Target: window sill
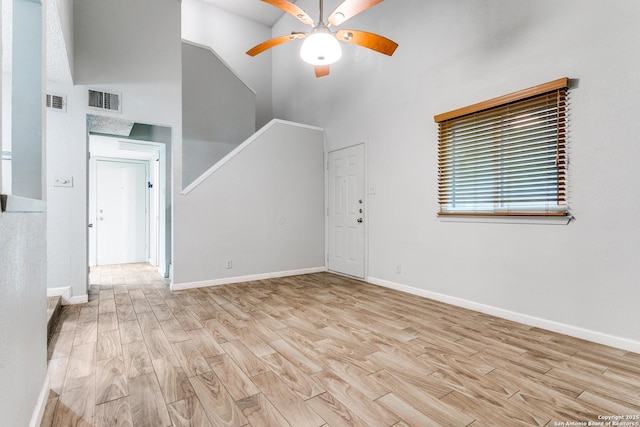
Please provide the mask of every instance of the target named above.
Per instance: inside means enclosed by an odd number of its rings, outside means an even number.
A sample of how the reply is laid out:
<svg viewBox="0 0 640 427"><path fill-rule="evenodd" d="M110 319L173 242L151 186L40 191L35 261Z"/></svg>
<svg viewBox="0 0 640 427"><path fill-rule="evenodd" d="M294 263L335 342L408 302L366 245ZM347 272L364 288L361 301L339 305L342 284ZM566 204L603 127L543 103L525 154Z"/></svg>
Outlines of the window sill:
<svg viewBox="0 0 640 427"><path fill-rule="evenodd" d="M0 195L1 212L14 213L30 213L45 212L46 204L43 200L39 200L9 195Z"/></svg>
<svg viewBox="0 0 640 427"><path fill-rule="evenodd" d="M514 224L554 225L568 225L574 217L572 215L562 216L503 216L455 215L444 215L437 218L442 222L480 223Z"/></svg>

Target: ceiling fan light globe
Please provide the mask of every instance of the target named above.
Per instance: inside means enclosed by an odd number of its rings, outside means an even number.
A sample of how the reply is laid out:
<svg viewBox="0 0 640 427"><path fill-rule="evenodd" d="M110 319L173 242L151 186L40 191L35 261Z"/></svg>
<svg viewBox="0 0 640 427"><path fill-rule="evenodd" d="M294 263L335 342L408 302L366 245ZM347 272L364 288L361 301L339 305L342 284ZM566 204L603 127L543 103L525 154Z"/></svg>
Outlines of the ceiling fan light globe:
<svg viewBox="0 0 640 427"><path fill-rule="evenodd" d="M342 50L338 41L332 33L324 32L312 34L305 39L300 50L300 55L303 61L313 65L329 65L338 61L342 55Z"/></svg>

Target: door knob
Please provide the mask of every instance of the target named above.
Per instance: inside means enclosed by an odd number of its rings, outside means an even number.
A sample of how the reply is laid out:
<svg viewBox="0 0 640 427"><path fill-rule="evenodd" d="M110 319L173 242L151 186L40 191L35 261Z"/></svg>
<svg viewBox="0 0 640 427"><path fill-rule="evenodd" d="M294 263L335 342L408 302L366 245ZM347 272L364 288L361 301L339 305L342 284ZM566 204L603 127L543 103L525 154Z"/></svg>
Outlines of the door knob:
<svg viewBox="0 0 640 427"><path fill-rule="evenodd" d="M93 228L94 225L91 223L89 224L88 225L89 228Z"/></svg>
<svg viewBox="0 0 640 427"><path fill-rule="evenodd" d="M363 218L358 218L357 221L358 223L362 223L363 222Z"/></svg>

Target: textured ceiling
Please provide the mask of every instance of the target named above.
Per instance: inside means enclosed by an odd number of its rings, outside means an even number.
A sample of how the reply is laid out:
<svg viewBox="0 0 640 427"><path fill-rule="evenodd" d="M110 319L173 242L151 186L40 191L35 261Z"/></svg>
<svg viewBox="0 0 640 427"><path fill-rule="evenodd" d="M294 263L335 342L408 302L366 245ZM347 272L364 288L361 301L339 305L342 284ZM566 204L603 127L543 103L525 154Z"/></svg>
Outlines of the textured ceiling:
<svg viewBox="0 0 640 427"><path fill-rule="evenodd" d="M266 25L271 27L285 14L280 9L258 0L201 0L217 7L252 20ZM297 0L289 0L293 3Z"/></svg>
<svg viewBox="0 0 640 427"><path fill-rule="evenodd" d="M134 125L133 121L126 120L115 117L89 114L87 117L87 127L89 132L113 135L129 136Z"/></svg>

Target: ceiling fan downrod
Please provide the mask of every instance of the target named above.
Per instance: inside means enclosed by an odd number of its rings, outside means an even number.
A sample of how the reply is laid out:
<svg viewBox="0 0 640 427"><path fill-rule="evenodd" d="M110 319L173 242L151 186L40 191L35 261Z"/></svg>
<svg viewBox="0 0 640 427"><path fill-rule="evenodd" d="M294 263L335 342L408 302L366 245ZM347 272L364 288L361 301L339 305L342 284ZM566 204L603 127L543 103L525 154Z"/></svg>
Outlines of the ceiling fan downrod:
<svg viewBox="0 0 640 427"><path fill-rule="evenodd" d="M318 26L323 26L325 25L323 21L323 0L319 0L319 19Z"/></svg>

